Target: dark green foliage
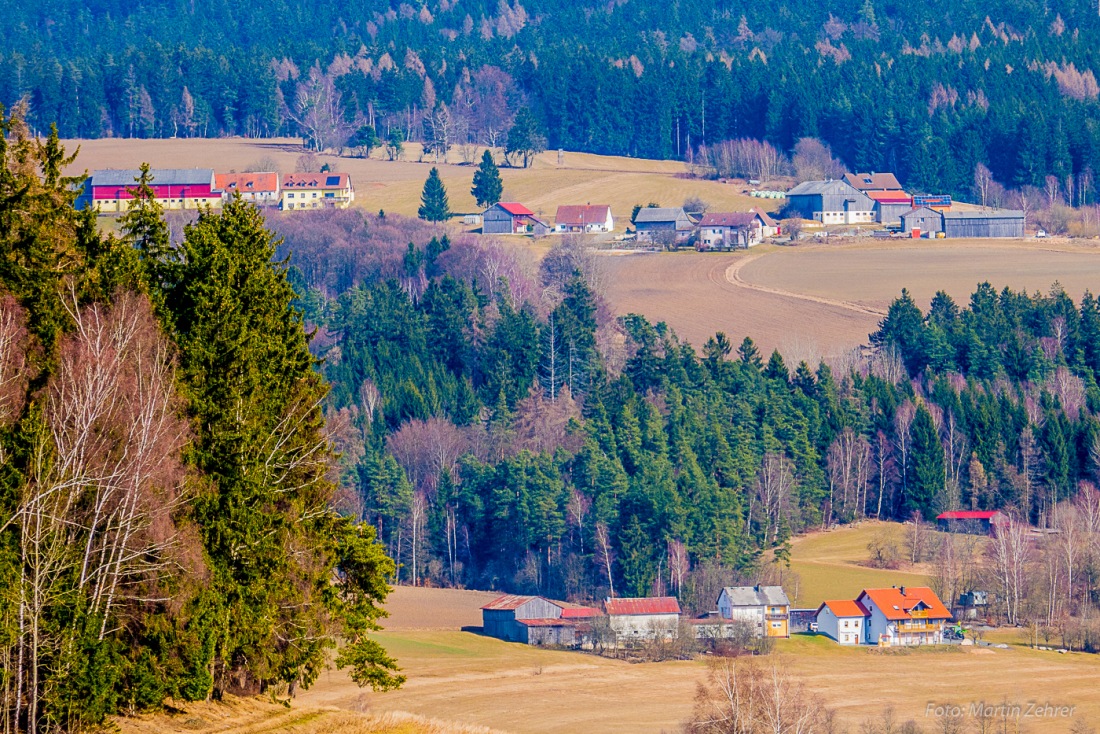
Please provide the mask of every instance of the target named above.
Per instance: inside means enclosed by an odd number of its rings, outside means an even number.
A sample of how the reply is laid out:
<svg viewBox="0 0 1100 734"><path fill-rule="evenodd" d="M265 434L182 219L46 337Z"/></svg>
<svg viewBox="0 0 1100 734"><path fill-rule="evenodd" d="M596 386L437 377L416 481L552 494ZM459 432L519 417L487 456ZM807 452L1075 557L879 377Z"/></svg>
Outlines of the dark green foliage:
<svg viewBox="0 0 1100 734"><path fill-rule="evenodd" d="M430 172L424 186L421 198L421 205L418 210L418 216L422 219L433 222L444 222L453 215L449 208L446 190L440 177L437 168L433 167Z"/></svg>
<svg viewBox="0 0 1100 734"><path fill-rule="evenodd" d="M508 134L504 153L510 158L518 156L524 168L528 167L534 156L546 150L547 140L542 134L537 121L528 107L524 107L519 110Z"/></svg>
<svg viewBox="0 0 1100 734"><path fill-rule="evenodd" d="M503 182L498 168L490 151L486 150L483 155L477 171L474 174L471 192L480 208L491 207L500 201L503 194Z"/></svg>

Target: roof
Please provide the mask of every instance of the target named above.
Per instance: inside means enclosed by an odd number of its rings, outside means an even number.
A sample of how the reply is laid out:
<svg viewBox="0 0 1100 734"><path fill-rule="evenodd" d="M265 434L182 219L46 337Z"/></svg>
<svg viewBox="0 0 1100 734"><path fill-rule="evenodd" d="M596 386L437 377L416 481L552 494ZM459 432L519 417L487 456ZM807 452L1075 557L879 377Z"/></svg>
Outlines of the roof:
<svg viewBox="0 0 1100 734"><path fill-rule="evenodd" d="M541 618L537 619L529 619L517 620L517 623L529 627L564 627L571 626L575 623L568 619L548 618Z"/></svg>
<svg viewBox="0 0 1100 734"><path fill-rule="evenodd" d="M799 184L787 192L787 197L809 195L865 195L844 181L840 180L825 180L823 181L807 181Z"/></svg>
<svg viewBox="0 0 1100 734"><path fill-rule="evenodd" d="M347 188L350 184L349 175L345 173L323 172L321 173L300 173L284 174L282 178L282 187L298 189L323 188Z"/></svg>
<svg viewBox="0 0 1100 734"><path fill-rule="evenodd" d="M868 191L864 194L874 201L882 203L892 203L912 205L913 200L911 196L903 191Z"/></svg>
<svg viewBox="0 0 1100 734"><path fill-rule="evenodd" d="M562 609L562 619L575 619L596 617L600 615L600 611L594 608L578 605L557 603Z"/></svg>
<svg viewBox="0 0 1100 734"><path fill-rule="evenodd" d="M681 610L677 599L673 597L651 597L649 598L613 598L605 600L605 607L608 615L616 616L633 615L680 614Z"/></svg>
<svg viewBox="0 0 1100 734"><path fill-rule="evenodd" d="M882 612L887 619L892 621L912 619L911 611L920 604L929 610L923 617L935 619L950 619L950 613L930 587L893 587L884 589L864 589L856 601L868 606L863 600L867 598Z"/></svg>
<svg viewBox="0 0 1100 734"><path fill-rule="evenodd" d="M755 212L760 218L766 227L775 228L777 225L773 218L768 214L762 210L754 207L749 210Z"/></svg>
<svg viewBox="0 0 1100 734"><path fill-rule="evenodd" d="M534 216L535 213L523 205L515 202L499 202L495 205L503 209L514 216Z"/></svg>
<svg viewBox="0 0 1100 734"><path fill-rule="evenodd" d="M828 607L837 618L865 617L869 615L869 611L861 604L857 601L851 600L829 600L822 603L816 612L820 614L821 608Z"/></svg>
<svg viewBox="0 0 1100 734"><path fill-rule="evenodd" d="M537 597L532 596L517 595L503 595L482 607L483 610L514 610Z"/></svg>
<svg viewBox="0 0 1100 734"><path fill-rule="evenodd" d="M277 192L279 188L279 174L274 172L264 172L260 173L227 173L215 175L215 185L217 189L230 192L238 191L247 192Z"/></svg>
<svg viewBox="0 0 1100 734"><path fill-rule="evenodd" d="M871 173L846 173L844 178L847 183L858 190L863 191L879 190L884 191L899 191L903 188L894 173Z"/></svg>
<svg viewBox="0 0 1100 734"><path fill-rule="evenodd" d="M919 207L916 207L902 214L901 217L909 217L920 212L923 216L933 216L938 217L942 215L942 212L937 211L928 207L923 206Z"/></svg>
<svg viewBox="0 0 1100 734"><path fill-rule="evenodd" d="M699 223L699 227L716 227L720 226L731 227L747 227L758 221L758 213L750 211L749 212L707 213L706 212Z"/></svg>
<svg viewBox="0 0 1100 734"><path fill-rule="evenodd" d="M555 218L557 224L582 226L586 224L605 223L611 213L609 205L563 205L558 207Z"/></svg>
<svg viewBox="0 0 1100 734"><path fill-rule="evenodd" d="M1024 212L1019 210L997 209L984 209L986 210L966 211L953 210L942 212L944 219L1024 219Z"/></svg>
<svg viewBox="0 0 1100 734"><path fill-rule="evenodd" d="M992 520L997 516L1003 514L998 511L950 511L939 514L936 520Z"/></svg>
<svg viewBox="0 0 1100 734"><path fill-rule="evenodd" d="M192 168L194 169L150 169L149 174L152 179L152 184L164 186L171 185L211 185L214 180L214 173L212 169ZM123 187L136 187L136 181L141 175L141 171L137 169L105 169L94 171L91 178L92 186Z"/></svg>
<svg viewBox="0 0 1100 734"><path fill-rule="evenodd" d="M723 590L734 607L755 606L790 606L790 601L781 586L758 586L725 587Z"/></svg>
<svg viewBox="0 0 1100 734"><path fill-rule="evenodd" d="M635 223L673 222L687 218L687 214L682 207L678 208L647 207L640 209L634 220Z"/></svg>

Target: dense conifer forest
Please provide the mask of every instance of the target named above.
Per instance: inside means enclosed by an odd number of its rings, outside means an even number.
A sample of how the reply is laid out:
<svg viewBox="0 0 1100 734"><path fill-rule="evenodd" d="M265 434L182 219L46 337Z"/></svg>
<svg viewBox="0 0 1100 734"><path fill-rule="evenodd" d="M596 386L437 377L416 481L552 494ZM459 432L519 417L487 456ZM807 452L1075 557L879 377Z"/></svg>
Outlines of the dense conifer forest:
<svg viewBox="0 0 1100 734"><path fill-rule="evenodd" d="M441 146L468 143L503 147L516 114L530 112L549 147L644 157L691 159L699 145L743 138L765 140L788 152L800 138L821 138L850 168L896 171L913 190L970 195L976 163L984 163L1003 186L1042 186L1053 175L1071 204L1094 202L1093 172L1100 169L1100 113L1095 73L1100 42L1100 12L1092 0L1058 4L1015 2L854 0L826 5L790 0L776 4L668 3L640 0L600 4L546 0L475 2L304 4L274 0L248 5L200 0L142 2L47 0L8 7L0 31L0 103L30 98L32 124L42 130L56 120L62 137L155 137L300 135L313 148L364 148L396 135Z"/></svg>

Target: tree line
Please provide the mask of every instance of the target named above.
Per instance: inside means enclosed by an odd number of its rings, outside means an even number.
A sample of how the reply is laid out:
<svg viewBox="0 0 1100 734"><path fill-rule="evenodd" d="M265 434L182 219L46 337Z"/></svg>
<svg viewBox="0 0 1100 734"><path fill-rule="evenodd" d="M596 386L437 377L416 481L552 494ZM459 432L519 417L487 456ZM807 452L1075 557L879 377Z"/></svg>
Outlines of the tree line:
<svg viewBox="0 0 1100 734"><path fill-rule="evenodd" d="M147 165L134 187L135 206L119 220L120 234L101 235L94 214L73 210L77 179L61 174L72 161L53 132L48 138L34 138L18 110L2 120L0 140L0 715L5 733L93 729L111 715L160 707L167 698L189 701L217 699L228 693L286 695L317 680L340 638L344 643L334 658L359 683L387 689L403 682L394 661L369 635L378 625L394 566L375 539L374 529L338 511L338 488L329 479L334 459L321 408L328 388L316 369L285 267L273 259L277 243L256 208L236 200L219 212L203 212L174 244L152 191Z"/></svg>
<svg viewBox="0 0 1100 734"><path fill-rule="evenodd" d="M1097 200L1091 181L1100 153L1095 71L1098 17L1087 3L1049 9L1033 2L988 4L935 2L904 6L870 1L832 9L806 3L732 11L710 0L671 12L650 0L599 10L530 0L460 6L446 0L421 6L303 9L280 0L245 9L204 0L124 7L114 3L51 0L14 8L0 32L0 101L31 100L31 123L41 129L56 119L64 137L150 137L299 134L312 149L369 148L384 141L391 156L404 140L423 140L430 153L458 146L472 164L479 146L502 147L516 118L534 120L546 146L642 157L691 159L698 149L740 139L762 140L787 153L803 138L821 138L852 170L891 170L918 192L969 195L976 164L983 164L1007 187L1042 186L1049 175L1083 204Z"/></svg>

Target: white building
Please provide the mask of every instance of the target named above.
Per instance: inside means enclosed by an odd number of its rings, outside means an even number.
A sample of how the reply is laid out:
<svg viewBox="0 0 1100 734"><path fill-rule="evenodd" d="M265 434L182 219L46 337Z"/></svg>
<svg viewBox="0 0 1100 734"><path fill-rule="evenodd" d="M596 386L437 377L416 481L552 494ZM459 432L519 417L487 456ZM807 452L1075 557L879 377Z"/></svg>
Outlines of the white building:
<svg viewBox="0 0 1100 734"><path fill-rule="evenodd" d="M824 602L818 609L816 619L819 633L827 635L843 645L856 645L866 643L867 617L868 611L857 602L852 600L833 600Z"/></svg>
<svg viewBox="0 0 1100 734"><path fill-rule="evenodd" d="M831 637L841 644L874 644L882 646L914 646L943 643L944 624L952 615L929 587L892 587L881 589L865 589L854 600L825 601L817 611L818 631Z"/></svg>
<svg viewBox="0 0 1100 734"><path fill-rule="evenodd" d="M609 619L610 626L620 641L662 638L670 639L677 637L681 610L676 597L653 597L651 598L610 598L605 601L605 609Z"/></svg>
<svg viewBox="0 0 1100 734"><path fill-rule="evenodd" d="M603 233L612 232L614 228L614 220L609 205L564 205L558 207L555 218L555 231L565 233Z"/></svg>

